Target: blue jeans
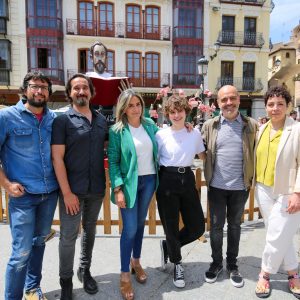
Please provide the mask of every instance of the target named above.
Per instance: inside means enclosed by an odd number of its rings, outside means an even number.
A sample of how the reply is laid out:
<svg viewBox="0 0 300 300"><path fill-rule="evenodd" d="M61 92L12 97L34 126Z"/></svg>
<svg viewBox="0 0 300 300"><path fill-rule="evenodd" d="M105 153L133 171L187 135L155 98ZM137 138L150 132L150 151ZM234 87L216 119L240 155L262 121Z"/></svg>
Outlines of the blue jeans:
<svg viewBox="0 0 300 300"><path fill-rule="evenodd" d="M7 265L5 283L5 300L21 300L23 295L23 290L30 290L40 286L43 256L45 248L45 238L50 232L52 222L57 203L58 193L55 191L48 194L31 194L27 193L19 198L10 197L9 204L9 210L10 224L12 239L12 253L9 261Z"/></svg>
<svg viewBox="0 0 300 300"><path fill-rule="evenodd" d="M226 262L229 267L234 268L236 267L241 231L241 219L243 215L245 205L249 194L249 190L225 190L209 186L208 197L210 212L210 223L211 227L210 236L213 264L221 265L223 261L222 249L223 243L223 228L225 224L225 218L227 217L228 226L227 231L227 243Z"/></svg>
<svg viewBox="0 0 300 300"><path fill-rule="evenodd" d="M120 241L121 267L121 272L129 272L129 267L131 255L136 259L140 258L141 253L142 243L144 232L145 221L147 214L148 208L154 192L156 184L156 174L151 175L138 176L138 185L136 199L135 203L133 208L122 208L121 211L123 223L123 228Z"/></svg>

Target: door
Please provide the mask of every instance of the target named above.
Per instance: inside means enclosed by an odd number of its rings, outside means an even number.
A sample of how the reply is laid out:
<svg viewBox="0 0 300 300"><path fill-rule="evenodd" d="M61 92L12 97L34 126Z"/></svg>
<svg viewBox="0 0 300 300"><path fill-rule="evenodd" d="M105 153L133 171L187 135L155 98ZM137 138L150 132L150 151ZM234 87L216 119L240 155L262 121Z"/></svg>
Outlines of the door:
<svg viewBox="0 0 300 300"><path fill-rule="evenodd" d="M221 64L221 86L228 85L233 85L233 73L234 63L231 61L222 61Z"/></svg>
<svg viewBox="0 0 300 300"><path fill-rule="evenodd" d="M251 62L244 62L243 65L243 91L253 91L255 88L255 63Z"/></svg>
<svg viewBox="0 0 300 300"><path fill-rule="evenodd" d="M256 18L254 18L246 17L244 20L244 44L247 45L256 45Z"/></svg>
<svg viewBox="0 0 300 300"><path fill-rule="evenodd" d="M235 42L235 17L233 16L222 16L222 43L227 44L234 44Z"/></svg>

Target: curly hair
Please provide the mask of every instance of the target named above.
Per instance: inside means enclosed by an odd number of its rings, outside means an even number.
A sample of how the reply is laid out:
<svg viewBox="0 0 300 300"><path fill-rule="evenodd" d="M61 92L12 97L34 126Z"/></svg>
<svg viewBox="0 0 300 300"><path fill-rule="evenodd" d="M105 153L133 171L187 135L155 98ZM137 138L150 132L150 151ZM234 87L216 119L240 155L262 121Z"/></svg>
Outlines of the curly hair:
<svg viewBox="0 0 300 300"><path fill-rule="evenodd" d="M171 110L175 110L180 111L185 110L186 115L187 115L191 112L191 108L186 97L180 97L176 95L171 95L163 104L163 110L166 117L169 118L169 114Z"/></svg>
<svg viewBox="0 0 300 300"><path fill-rule="evenodd" d="M50 79L41 72L39 71L34 71L26 74L23 80L22 85L19 90L24 95L22 96L26 98L26 97L25 93L28 87L30 79L31 80L39 80L48 84L49 97L52 93L52 83Z"/></svg>
<svg viewBox="0 0 300 300"><path fill-rule="evenodd" d="M269 98L276 97L280 97L280 96L285 99L287 105L292 101L290 93L282 86L274 86L270 88L269 89L266 93L264 97L264 102L266 107Z"/></svg>

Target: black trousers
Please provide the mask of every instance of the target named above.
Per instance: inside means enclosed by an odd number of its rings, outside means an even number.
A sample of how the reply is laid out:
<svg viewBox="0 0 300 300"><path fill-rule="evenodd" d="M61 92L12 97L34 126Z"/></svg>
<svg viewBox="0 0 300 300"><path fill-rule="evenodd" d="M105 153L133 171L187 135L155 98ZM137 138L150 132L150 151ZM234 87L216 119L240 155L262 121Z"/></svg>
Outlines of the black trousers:
<svg viewBox="0 0 300 300"><path fill-rule="evenodd" d="M195 187L195 178L193 172L188 168L184 174L177 173L161 170L159 174L159 186L156 194L160 218L166 235L167 247L170 261L173 263L177 263L181 261L181 247L199 238L204 232L205 228L205 224L203 212L198 193ZM181 214L184 226L180 231L179 229L179 212Z"/></svg>
<svg viewBox="0 0 300 300"><path fill-rule="evenodd" d="M241 230L241 219L244 212L244 208L249 194L249 190L225 190L209 186L208 197L210 212L210 226L211 224L210 238L213 262L220 265L223 261L222 249L223 243L223 229L225 222L225 218L227 217L228 226L227 235L227 247L226 260L228 265L232 267L236 267L237 258L239 250L239 246Z"/></svg>

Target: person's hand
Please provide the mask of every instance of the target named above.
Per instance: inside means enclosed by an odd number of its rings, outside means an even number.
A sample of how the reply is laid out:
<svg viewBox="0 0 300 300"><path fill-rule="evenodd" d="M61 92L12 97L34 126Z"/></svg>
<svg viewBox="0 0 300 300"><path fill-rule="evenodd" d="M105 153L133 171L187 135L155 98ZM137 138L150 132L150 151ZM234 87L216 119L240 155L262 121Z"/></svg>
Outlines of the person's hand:
<svg viewBox="0 0 300 300"><path fill-rule="evenodd" d="M25 190L23 186L19 183L15 182L10 182L5 188L8 194L13 197L19 197L23 195L24 195Z"/></svg>
<svg viewBox="0 0 300 300"><path fill-rule="evenodd" d="M188 132L191 132L194 128L192 124L188 122L185 122L185 126Z"/></svg>
<svg viewBox="0 0 300 300"><path fill-rule="evenodd" d="M288 202L288 206L286 210L288 213L292 214L297 212L300 211L300 193L293 193L293 194L289 196Z"/></svg>
<svg viewBox="0 0 300 300"><path fill-rule="evenodd" d="M80 211L80 205L78 197L74 194L73 193L69 193L65 195L64 196L64 201L66 209L66 213L68 214L75 215Z"/></svg>
<svg viewBox="0 0 300 300"><path fill-rule="evenodd" d="M115 193L115 201L116 205L120 208L126 208L126 205L125 198L124 194L122 190L119 190L119 191Z"/></svg>

